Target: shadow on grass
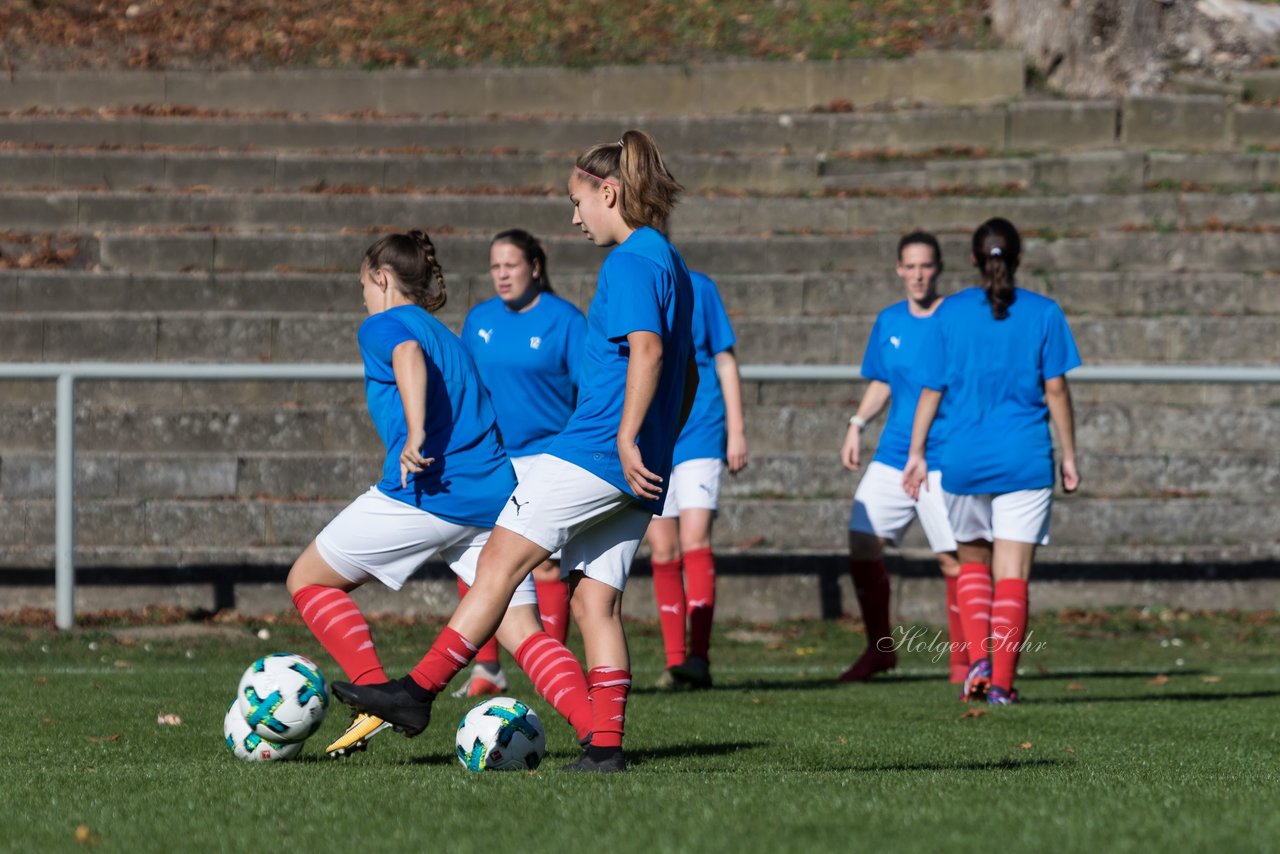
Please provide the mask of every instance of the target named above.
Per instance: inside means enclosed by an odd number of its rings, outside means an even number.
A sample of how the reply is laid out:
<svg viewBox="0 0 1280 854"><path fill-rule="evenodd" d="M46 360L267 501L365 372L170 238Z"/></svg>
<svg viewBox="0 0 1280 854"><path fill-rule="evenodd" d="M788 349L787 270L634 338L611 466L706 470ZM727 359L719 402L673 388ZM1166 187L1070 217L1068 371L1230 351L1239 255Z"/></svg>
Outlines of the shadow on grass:
<svg viewBox="0 0 1280 854"><path fill-rule="evenodd" d="M755 741L694 743L633 750L628 748L626 752L628 765L641 765L648 762L671 758L702 757L720 756L733 754L743 750L770 747L770 743Z"/></svg>
<svg viewBox="0 0 1280 854"><path fill-rule="evenodd" d="M1019 705L1073 705L1097 703L1152 702L1216 702L1232 700L1269 699L1280 697L1280 690L1261 690L1245 692L1165 692L1131 695L1089 696L1086 691L1074 696L1053 698L1035 697L1023 699Z"/></svg>
<svg viewBox="0 0 1280 854"><path fill-rule="evenodd" d="M992 771L1016 771L1057 766L1067 764L1064 760L1041 758L1035 759L1010 759L964 762L917 762L837 765L826 769L845 772L864 773L899 772Z"/></svg>
<svg viewBox="0 0 1280 854"><path fill-rule="evenodd" d="M1152 678L1159 676L1196 676L1205 675L1207 671L1200 669L1191 669L1179 668L1172 670L1168 668L1164 669L1151 668L1150 669L1114 670L1074 670L1066 669L1032 673L1020 673L1017 678L1017 682L1069 679L1105 679Z"/></svg>

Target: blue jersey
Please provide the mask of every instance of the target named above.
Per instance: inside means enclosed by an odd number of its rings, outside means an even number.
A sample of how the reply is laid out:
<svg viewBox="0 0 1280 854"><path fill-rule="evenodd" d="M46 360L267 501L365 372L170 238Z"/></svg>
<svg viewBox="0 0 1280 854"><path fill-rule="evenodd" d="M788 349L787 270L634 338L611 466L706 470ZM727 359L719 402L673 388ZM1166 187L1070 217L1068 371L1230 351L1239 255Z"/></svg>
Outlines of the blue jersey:
<svg viewBox="0 0 1280 854"><path fill-rule="evenodd" d="M867 344L861 368L862 377L889 385L891 400L885 424L880 436L874 460L899 470L904 469L908 458L915 412L922 387L920 360L937 312L925 317L918 317L911 314L908 302L904 300L885 309L877 317ZM927 437L926 459L932 471L939 468L947 427L947 406L942 406Z"/></svg>
<svg viewBox="0 0 1280 854"><path fill-rule="evenodd" d="M713 279L699 272L690 272L693 291L693 349L698 371L699 383L689 416L675 446L673 465L694 459L723 459L726 447L726 416L724 400L716 369L715 356L732 348L737 340Z"/></svg>
<svg viewBox="0 0 1280 854"><path fill-rule="evenodd" d="M637 500L654 513L662 512L683 401L686 373L692 349L692 284L683 259L662 233L643 226L610 252L599 273L596 292L589 308L577 407L564 429L546 452L587 470L629 495L635 496L624 478L617 450L617 433L622 415L630 350L627 335L642 331L659 334L664 350L659 384L636 441L646 468L663 478L663 495L655 501Z"/></svg>
<svg viewBox="0 0 1280 854"><path fill-rule="evenodd" d="M474 307L468 314L460 334L464 348L472 355L495 409L504 448L512 456L524 456L543 453L565 425L574 409L586 322L579 308L552 293L541 293L535 304L523 311L511 311L498 296Z"/></svg>
<svg viewBox="0 0 1280 854"><path fill-rule="evenodd" d="M358 338L364 365L368 409L386 449L382 478L376 487L391 498L416 507L455 524L491 527L516 485L515 473L500 443L493 409L473 362L451 330L419 306L413 305L393 308L368 317L360 327ZM402 487L399 458L408 434L402 401L392 368L392 354L397 344L417 340L425 357L427 378L425 442L420 454L435 461L418 474L410 473L407 487Z"/></svg>
<svg viewBox="0 0 1280 854"><path fill-rule="evenodd" d="M1063 311L1052 299L1018 288L1005 320L995 320L983 289L972 287L946 299L935 314L936 322L921 361L925 387L942 391L948 408L949 431L942 457L942 487L953 494L995 494L1030 489L1052 488L1055 478L1048 409L1044 395L1044 383L1082 364Z"/></svg>

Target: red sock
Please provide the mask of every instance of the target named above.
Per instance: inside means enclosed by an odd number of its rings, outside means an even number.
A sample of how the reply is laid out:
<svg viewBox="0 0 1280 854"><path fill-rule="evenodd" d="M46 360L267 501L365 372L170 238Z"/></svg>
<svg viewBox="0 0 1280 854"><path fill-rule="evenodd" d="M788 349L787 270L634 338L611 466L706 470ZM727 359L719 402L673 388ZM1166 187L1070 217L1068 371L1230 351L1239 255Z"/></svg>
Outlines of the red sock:
<svg viewBox="0 0 1280 854"><path fill-rule="evenodd" d="M988 656L989 649L988 640L991 634L991 603L993 591L993 584L990 566L969 562L961 566L956 589L957 603L959 607L970 665Z"/></svg>
<svg viewBox="0 0 1280 854"><path fill-rule="evenodd" d="M713 554L710 548L687 551L683 555L687 587L687 608L689 623L689 654L709 661L709 649L715 605L715 570Z"/></svg>
<svg viewBox="0 0 1280 854"><path fill-rule="evenodd" d="M450 627L445 626L428 652L409 674L413 681L425 690L435 693L440 693L452 678L471 663L477 652L477 647Z"/></svg>
<svg viewBox="0 0 1280 854"><path fill-rule="evenodd" d="M651 561L653 573L655 598L657 603L666 657L666 667L670 668L683 663L686 656L686 603L683 577L680 560L669 562Z"/></svg>
<svg viewBox="0 0 1280 854"><path fill-rule="evenodd" d="M546 633L562 644L566 641L569 622L569 593L568 584L560 579L553 581L535 581L540 620Z"/></svg>
<svg viewBox="0 0 1280 854"><path fill-rule="evenodd" d="M995 583L995 593L991 613L992 641L992 684L1007 690L1011 688L1015 677L1021 642L1025 633L1027 622L1028 596L1027 581L1020 579L1003 579Z"/></svg>
<svg viewBox="0 0 1280 854"><path fill-rule="evenodd" d="M356 684L368 684L386 682L387 678L372 639L370 628L355 602L346 592L336 588L310 584L296 592L292 598L305 623L326 650L337 662L349 679Z"/></svg>
<svg viewBox="0 0 1280 854"><path fill-rule="evenodd" d="M574 727L579 739L585 738L592 730L593 723L586 679L579 663L572 653L559 641L546 632L532 634L517 650L515 656L517 663L530 678L537 692Z"/></svg>
<svg viewBox="0 0 1280 854"><path fill-rule="evenodd" d="M950 655L949 660L949 674L951 683L960 684L966 680L969 667L969 654L965 643L964 628L957 599L958 576L944 576L946 587L946 602L948 621Z"/></svg>
<svg viewBox="0 0 1280 854"><path fill-rule="evenodd" d="M878 643L881 639L890 637L889 611L890 591L890 583L883 560L878 558L873 560L849 560L850 571L866 631L868 647L874 649L882 649Z"/></svg>
<svg viewBox="0 0 1280 854"><path fill-rule="evenodd" d="M499 668L499 647L495 637L480 647L475 656L475 662L487 665L492 669ZM465 596L470 588L460 577L456 581L460 598Z"/></svg>
<svg viewBox="0 0 1280 854"><path fill-rule="evenodd" d="M590 700L593 733L591 747L621 747L622 743L627 698L631 684L631 675L628 671L610 667L595 667L587 674L588 692Z"/></svg>

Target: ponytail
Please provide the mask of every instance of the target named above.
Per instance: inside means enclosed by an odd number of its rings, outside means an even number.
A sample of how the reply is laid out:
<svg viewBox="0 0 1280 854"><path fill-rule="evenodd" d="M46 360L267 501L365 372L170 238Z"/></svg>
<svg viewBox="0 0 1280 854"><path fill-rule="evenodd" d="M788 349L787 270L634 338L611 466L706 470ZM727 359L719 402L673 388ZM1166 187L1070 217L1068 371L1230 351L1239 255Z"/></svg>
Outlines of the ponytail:
<svg viewBox="0 0 1280 854"><path fill-rule="evenodd" d="M435 247L428 235L418 229L409 232L387 235L377 241L366 250L363 263L372 271L385 266L393 271L406 298L433 314L443 308L447 300L446 286L441 266L437 260Z"/></svg>
<svg viewBox="0 0 1280 854"><path fill-rule="evenodd" d="M670 174L652 137L640 130L627 130L618 142L595 144L577 159L575 166L580 177L598 187L604 183L613 183L618 187L620 210L624 222L633 229L647 226L665 232L666 223L683 188Z"/></svg>
<svg viewBox="0 0 1280 854"><path fill-rule="evenodd" d="M1015 300L1015 275L1020 263L1021 245L1020 235L1012 223L1002 218L992 218L985 222L974 232L972 240L972 252L975 266L981 275L983 287L994 318L999 320L1007 317L1009 308Z"/></svg>

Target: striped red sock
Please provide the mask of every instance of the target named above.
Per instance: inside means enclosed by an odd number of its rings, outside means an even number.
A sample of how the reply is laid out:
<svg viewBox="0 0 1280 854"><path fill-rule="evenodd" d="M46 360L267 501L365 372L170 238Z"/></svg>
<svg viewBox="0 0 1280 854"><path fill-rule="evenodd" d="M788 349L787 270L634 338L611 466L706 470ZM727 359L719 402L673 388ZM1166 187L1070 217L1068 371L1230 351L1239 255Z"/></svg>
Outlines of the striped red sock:
<svg viewBox="0 0 1280 854"><path fill-rule="evenodd" d="M453 677L470 664L477 652L477 647L450 627L445 626L428 652L409 674L412 681L425 690L434 693L440 693Z"/></svg>
<svg viewBox="0 0 1280 854"><path fill-rule="evenodd" d="M996 582L991 614L992 636L992 684L1008 690L1013 686L1020 649L1019 645L1024 638L1027 622L1028 598L1027 580L1018 579L1003 579Z"/></svg>
<svg viewBox="0 0 1280 854"><path fill-rule="evenodd" d="M562 644L566 641L569 624L569 588L566 582L558 579L554 581L535 581L540 620L546 633Z"/></svg>
<svg viewBox="0 0 1280 854"><path fill-rule="evenodd" d="M969 563L961 566L956 591L970 665L988 656L989 648L988 640L991 634L991 603L993 591L991 568L985 564Z"/></svg>
<svg viewBox="0 0 1280 854"><path fill-rule="evenodd" d="M850 572L859 604L867 636L868 647L872 649L883 649L878 643L881 639L890 637L889 605L890 601L890 582L883 559L878 558L873 560L849 560Z"/></svg>
<svg viewBox="0 0 1280 854"><path fill-rule="evenodd" d="M670 668L683 663L686 656L686 602L681 560L667 562L651 561L653 573L655 597L658 609L666 659L666 667Z"/></svg>
<svg viewBox="0 0 1280 854"><path fill-rule="evenodd" d="M499 667L499 645L494 637L480 647L475 656L475 661L493 668ZM465 596L470 588L460 577L456 581L460 599Z"/></svg>
<svg viewBox="0 0 1280 854"><path fill-rule="evenodd" d="M689 654L709 661L709 649L715 606L716 579L713 553L710 548L687 551L683 555L687 589L687 608L689 624Z"/></svg>
<svg viewBox="0 0 1280 854"><path fill-rule="evenodd" d="M631 674L625 670L606 666L593 668L587 675L588 693L590 700L593 733L591 746L599 748L621 747L622 743L627 699L631 683Z"/></svg>
<svg viewBox="0 0 1280 854"><path fill-rule="evenodd" d="M373 642L369 626L353 599L342 589L317 585L309 585L297 591L292 598L305 623L328 653L334 658L350 680L356 684L369 684L386 682L387 678Z"/></svg>
<svg viewBox="0 0 1280 854"><path fill-rule="evenodd" d="M969 667L969 655L965 642L964 627L957 599L958 576L944 576L946 587L946 601L949 637L949 674L951 683L960 684L966 680Z"/></svg>
<svg viewBox="0 0 1280 854"><path fill-rule="evenodd" d="M586 679L579 663L572 653L559 641L546 632L532 634L515 652L516 662L530 678L537 692L574 727L579 739L585 738L592 730L593 723Z"/></svg>

